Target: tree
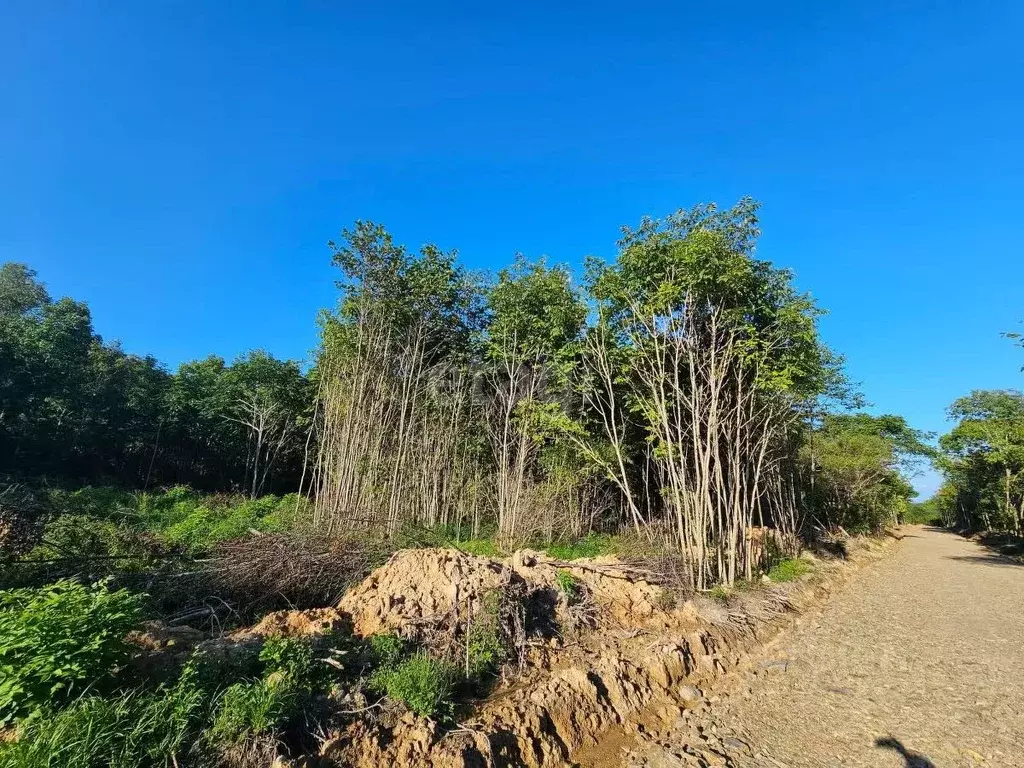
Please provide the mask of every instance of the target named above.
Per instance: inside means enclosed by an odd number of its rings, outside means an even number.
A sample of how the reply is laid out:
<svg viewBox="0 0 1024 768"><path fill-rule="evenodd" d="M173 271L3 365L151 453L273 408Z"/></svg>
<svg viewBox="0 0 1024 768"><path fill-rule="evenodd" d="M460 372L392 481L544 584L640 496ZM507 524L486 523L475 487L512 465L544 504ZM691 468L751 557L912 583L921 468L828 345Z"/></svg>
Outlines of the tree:
<svg viewBox="0 0 1024 768"><path fill-rule="evenodd" d="M495 471L496 512L499 535L508 543L523 541L541 528L550 535L553 530L556 507L544 494L536 481L539 470L539 453L552 435L544 428L558 404L558 395L574 363L587 311L577 291L572 287L570 274L565 267L548 267L543 260L530 262L520 256L509 269L503 269L488 293L489 322L485 341L488 396L486 423Z"/></svg>
<svg viewBox="0 0 1024 768"><path fill-rule="evenodd" d="M628 498L627 506L635 522L644 518L632 489L661 488L660 501L670 517L677 542L693 567L694 583L702 588L710 578L731 582L740 568L751 572L749 531L754 519L795 520L793 508L783 490L786 435L803 407L825 394L839 378L838 362L816 335L817 310L810 298L794 291L790 274L752 256L758 235L757 204L746 198L726 212L709 205L679 211L663 220L645 219L637 230L625 229L616 261L611 265L590 260L588 286L596 301L598 321L584 357L583 398L604 435L606 449L592 443L589 453ZM627 447L628 436L639 431L646 454ZM637 475L636 462L642 457L646 477Z"/></svg>
<svg viewBox="0 0 1024 768"><path fill-rule="evenodd" d="M940 444L946 455L943 467L962 494L959 503L963 504L970 517L979 519L984 527L1001 527L1020 533L1024 524L1024 393L1014 390L978 390L954 402L949 410L949 417L959 420L957 426L940 440ZM1000 514L994 516L985 500L998 483L1002 499Z"/></svg>
<svg viewBox="0 0 1024 768"><path fill-rule="evenodd" d="M33 270L20 263L0 266L0 475L47 476L74 482L109 482L147 489L151 483L189 483L208 490L294 488L301 472L302 457L293 442L312 400L308 385L297 364L278 361L258 352L228 367L220 357L184 364L176 375L169 374L153 357L128 354L117 343L107 343L94 332L88 305L66 297L53 301ZM257 407L257 436L252 438L252 427L237 424L241 399Z"/></svg>
<svg viewBox="0 0 1024 768"><path fill-rule="evenodd" d="M818 426L809 430L802 447L802 461L806 478L803 484L805 491L804 502L807 512L821 525L842 527L849 530L877 531L887 523L896 522L905 514L915 493L906 476L917 461L934 456L936 451L926 442L931 435L911 428L902 417L893 415L872 416L864 413L827 415Z"/></svg>
<svg viewBox="0 0 1024 768"><path fill-rule="evenodd" d="M318 390L316 422L318 441L314 479L317 520L330 531L340 526L376 527L392 536L407 524L444 524L476 515L479 486L472 422L474 417L472 363L481 326L482 298L477 280L456 264L455 254L427 244L416 255L396 243L381 225L358 221L352 230L344 230L341 243L331 243L334 263L342 272L338 310L323 317L322 345L315 368Z"/></svg>
<svg viewBox="0 0 1024 768"><path fill-rule="evenodd" d="M278 466L290 463L293 468L302 460L302 449L310 418L308 384L297 364L291 361L280 361L263 351L255 351L236 361L225 373L225 385L231 391L230 402L221 416L229 422L245 429L245 455L246 487L251 497L255 498L264 491L268 477Z"/></svg>

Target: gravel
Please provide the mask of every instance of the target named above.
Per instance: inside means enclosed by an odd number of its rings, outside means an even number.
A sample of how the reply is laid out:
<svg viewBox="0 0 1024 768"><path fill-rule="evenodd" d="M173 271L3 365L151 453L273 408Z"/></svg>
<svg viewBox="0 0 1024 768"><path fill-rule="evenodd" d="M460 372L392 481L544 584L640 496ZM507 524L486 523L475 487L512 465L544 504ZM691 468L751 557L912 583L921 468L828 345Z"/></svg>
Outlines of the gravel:
<svg viewBox="0 0 1024 768"><path fill-rule="evenodd" d="M743 695L730 695L714 706L709 716L721 732L739 733L751 756L729 755L729 764L739 766L868 766L874 767L1024 766L1024 565L999 558L971 541L938 529L911 527L891 555L857 574L815 614L809 614L771 650L770 666L748 672Z"/></svg>

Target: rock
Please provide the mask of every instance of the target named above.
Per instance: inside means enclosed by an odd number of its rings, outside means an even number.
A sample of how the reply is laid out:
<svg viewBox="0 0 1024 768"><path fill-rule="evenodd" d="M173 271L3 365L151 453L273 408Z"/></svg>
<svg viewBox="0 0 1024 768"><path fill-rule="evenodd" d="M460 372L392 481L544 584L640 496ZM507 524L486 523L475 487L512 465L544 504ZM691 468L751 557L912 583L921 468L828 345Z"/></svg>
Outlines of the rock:
<svg viewBox="0 0 1024 768"><path fill-rule="evenodd" d="M727 737L722 742L725 749L730 752L750 753L750 747L742 740L735 737Z"/></svg>
<svg viewBox="0 0 1024 768"><path fill-rule="evenodd" d="M696 686L690 685L682 685L677 691L678 698L684 709L691 709L696 707L703 701L703 694Z"/></svg>

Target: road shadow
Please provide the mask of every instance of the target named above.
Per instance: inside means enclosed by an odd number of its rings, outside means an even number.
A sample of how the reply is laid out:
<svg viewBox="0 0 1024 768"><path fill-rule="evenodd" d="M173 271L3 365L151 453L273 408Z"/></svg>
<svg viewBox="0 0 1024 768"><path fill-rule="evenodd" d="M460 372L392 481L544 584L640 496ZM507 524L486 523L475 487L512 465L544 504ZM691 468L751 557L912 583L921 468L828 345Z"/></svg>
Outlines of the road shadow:
<svg viewBox="0 0 1024 768"><path fill-rule="evenodd" d="M905 768L938 768L935 764L925 756L915 751L907 749L900 741L891 736L887 737L880 737L875 740L875 747L883 749L888 749L896 752L905 760Z"/></svg>
<svg viewBox="0 0 1024 768"><path fill-rule="evenodd" d="M1024 567L1024 538L1008 534L992 532L986 533L973 533L969 531L959 531L939 526L924 526L924 530L967 539L979 545L983 549L983 553L968 555L950 555L945 559L996 567Z"/></svg>

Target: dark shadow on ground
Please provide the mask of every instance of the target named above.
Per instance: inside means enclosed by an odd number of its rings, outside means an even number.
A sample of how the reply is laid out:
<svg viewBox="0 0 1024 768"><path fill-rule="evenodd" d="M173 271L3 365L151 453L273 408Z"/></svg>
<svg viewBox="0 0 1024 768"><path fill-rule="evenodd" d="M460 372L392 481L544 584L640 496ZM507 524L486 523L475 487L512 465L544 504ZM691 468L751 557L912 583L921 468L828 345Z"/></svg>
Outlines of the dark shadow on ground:
<svg viewBox="0 0 1024 768"><path fill-rule="evenodd" d="M892 750L898 753L905 761L905 768L938 768L930 759L919 753L908 749L898 740L890 736L888 737L880 737L876 739L875 746L879 748Z"/></svg>
<svg viewBox="0 0 1024 768"><path fill-rule="evenodd" d="M925 530L966 538L975 542L984 548L985 552L977 555L965 555L949 556L948 559L984 565L999 567L1019 567L1024 566L1024 538L1002 533L991 532L987 533L975 533L968 531L959 531L939 526L925 526Z"/></svg>
<svg viewBox="0 0 1024 768"><path fill-rule="evenodd" d="M1017 568L1024 567L1024 561L995 553L990 554L955 556L950 556L947 559L960 561L984 565L991 567L1004 567Z"/></svg>

